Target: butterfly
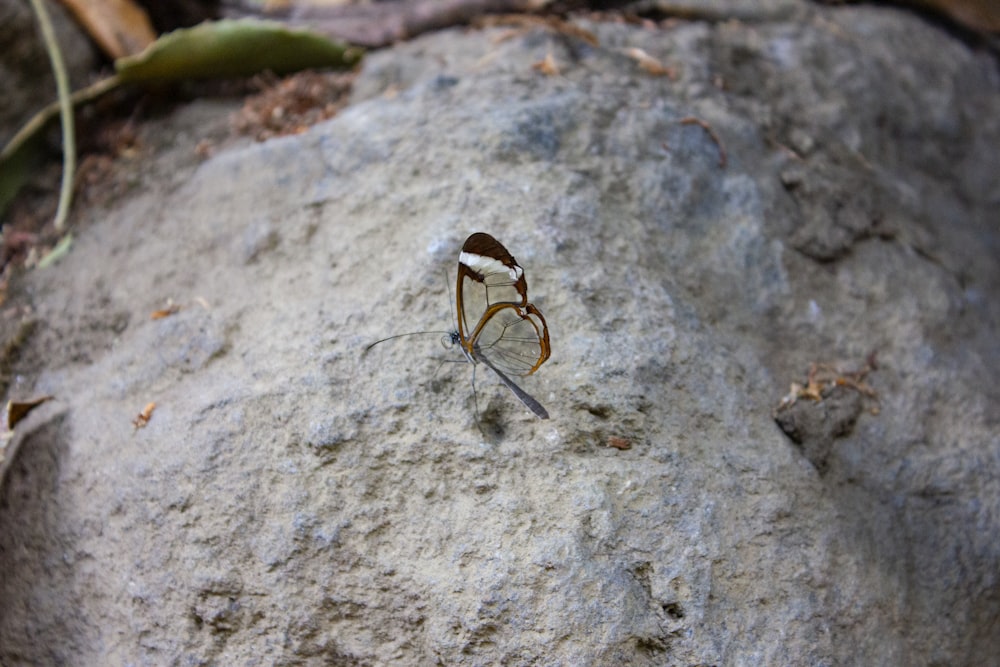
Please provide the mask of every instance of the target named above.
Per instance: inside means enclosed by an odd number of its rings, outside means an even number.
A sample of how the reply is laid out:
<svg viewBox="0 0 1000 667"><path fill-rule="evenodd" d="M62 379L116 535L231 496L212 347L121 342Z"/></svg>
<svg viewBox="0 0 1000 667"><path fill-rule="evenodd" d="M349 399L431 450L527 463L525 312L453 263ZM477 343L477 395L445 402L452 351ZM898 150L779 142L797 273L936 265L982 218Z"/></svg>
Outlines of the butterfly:
<svg viewBox="0 0 1000 667"><path fill-rule="evenodd" d="M546 322L540 311L528 301L527 284L523 269L505 247L491 235L480 232L470 235L463 245L459 258L456 293L457 330L447 333L444 340L452 345L459 345L467 360L474 365L482 364L491 369L525 406L541 419L549 419L548 412L540 403L517 385L510 377L523 377L533 374L550 357L550 341ZM400 334L374 342L365 348L365 352L381 342L409 334Z"/></svg>
<svg viewBox="0 0 1000 667"><path fill-rule="evenodd" d="M459 344L468 361L474 364L481 363L490 368L524 405L541 419L548 419L549 415L543 406L511 380L509 376L523 377L533 374L550 357L550 343L546 322L540 311L528 301L527 284L522 267L504 246L489 234L479 232L471 235L464 243L460 254L456 289L458 330L450 334L452 344Z"/></svg>

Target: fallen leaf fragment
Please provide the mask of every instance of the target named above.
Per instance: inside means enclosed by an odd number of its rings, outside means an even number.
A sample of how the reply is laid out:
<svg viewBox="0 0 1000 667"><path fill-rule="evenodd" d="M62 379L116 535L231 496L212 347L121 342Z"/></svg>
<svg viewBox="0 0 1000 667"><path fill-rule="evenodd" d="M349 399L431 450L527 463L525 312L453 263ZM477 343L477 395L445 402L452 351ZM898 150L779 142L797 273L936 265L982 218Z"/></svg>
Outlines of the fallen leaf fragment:
<svg viewBox="0 0 1000 667"><path fill-rule="evenodd" d="M660 61L641 49L636 47L625 49L624 53L635 61L639 67L648 73L655 76L667 76L672 80L677 79L677 72L673 68L663 65Z"/></svg>
<svg viewBox="0 0 1000 667"><path fill-rule="evenodd" d="M140 52L156 39L155 31L147 13L143 8L131 0L63 0L62 4L68 8L106 55L113 59Z"/></svg>
<svg viewBox="0 0 1000 667"><path fill-rule="evenodd" d="M132 422L135 430L145 427L149 421L156 406L156 402L149 402Z"/></svg>
<svg viewBox="0 0 1000 667"><path fill-rule="evenodd" d="M694 117L686 117L678 121L679 124L686 125L697 125L705 131L718 147L719 155L719 166L724 169L727 165L727 155L724 147L720 139L707 121Z"/></svg>
<svg viewBox="0 0 1000 667"><path fill-rule="evenodd" d="M54 399L54 396L48 395L21 402L8 401L7 408L7 416L8 430L12 431L17 423L23 419L33 410L40 405Z"/></svg>
<svg viewBox="0 0 1000 667"><path fill-rule="evenodd" d="M560 74L559 68L551 52L548 52L544 59L533 64L532 68L548 76L555 76Z"/></svg>
<svg viewBox="0 0 1000 667"><path fill-rule="evenodd" d="M499 41L505 41L517 36L531 29L539 28L581 41L595 48L599 46L599 41L594 33L556 16L544 16L529 14L489 14L477 18L471 23L478 28L512 26L517 28L501 36Z"/></svg>
<svg viewBox="0 0 1000 667"><path fill-rule="evenodd" d="M861 369L850 371L844 371L831 364L811 362L805 385L792 381L788 394L782 398L774 413L794 405L800 399L808 399L818 403L823 400L824 394L835 387L846 387L876 401L876 406L871 409L872 414L878 414L878 396L876 391L864 381L867 375L878 367L874 352L868 356Z"/></svg>
<svg viewBox="0 0 1000 667"><path fill-rule="evenodd" d="M631 443L625 438L618 436L609 436L607 439L607 446L620 450L627 450L631 449Z"/></svg>
<svg viewBox="0 0 1000 667"><path fill-rule="evenodd" d="M157 320L165 318L177 313L180 309L179 305L168 300L166 307L155 311L151 315L151 320Z"/></svg>
<svg viewBox="0 0 1000 667"><path fill-rule="evenodd" d="M260 92L245 99L242 109L232 117L233 127L238 133L252 136L258 141L264 141L276 136L300 134L309 127L334 116L347 106L355 77L355 73L340 73L303 71L278 80L272 75L259 75L253 79L253 84L260 87Z"/></svg>

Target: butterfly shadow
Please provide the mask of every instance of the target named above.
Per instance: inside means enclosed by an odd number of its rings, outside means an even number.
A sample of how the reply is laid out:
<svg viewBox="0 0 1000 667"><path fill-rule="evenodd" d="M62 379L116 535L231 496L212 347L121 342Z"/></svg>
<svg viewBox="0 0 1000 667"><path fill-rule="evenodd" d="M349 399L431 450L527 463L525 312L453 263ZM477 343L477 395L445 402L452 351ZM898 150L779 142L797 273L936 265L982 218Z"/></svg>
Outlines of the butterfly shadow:
<svg viewBox="0 0 1000 667"><path fill-rule="evenodd" d="M501 442L507 431L503 417L506 411L500 398L491 396L483 409L480 409L479 392L476 386L477 365L472 365L472 375L470 381L471 394L474 420L478 429L487 442L494 444ZM455 364L468 367L469 362L464 359L441 359L426 386L435 394L442 394L447 387L453 385L453 379L438 376L439 372L447 365Z"/></svg>

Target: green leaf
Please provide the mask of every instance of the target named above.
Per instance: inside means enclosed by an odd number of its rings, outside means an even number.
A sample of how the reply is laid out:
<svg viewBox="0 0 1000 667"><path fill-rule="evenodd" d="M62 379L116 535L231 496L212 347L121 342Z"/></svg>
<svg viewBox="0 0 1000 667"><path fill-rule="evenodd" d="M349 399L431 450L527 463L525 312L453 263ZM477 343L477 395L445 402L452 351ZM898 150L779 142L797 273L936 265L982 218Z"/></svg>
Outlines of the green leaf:
<svg viewBox="0 0 1000 667"><path fill-rule="evenodd" d="M205 22L190 29L181 29L162 36L141 53L116 60L115 66L121 79L127 82L164 81L247 76L266 70L281 74L312 67L350 67L360 59L362 50L305 30L289 29L282 23L252 19Z"/></svg>
<svg viewBox="0 0 1000 667"><path fill-rule="evenodd" d="M149 83L190 79L248 76L266 70L281 74L312 67L351 67L362 57L363 50L305 30L290 29L280 22L243 19L204 23L189 29L178 30L161 37L140 54L119 59L114 63L119 73L72 95L74 105L86 104L123 83ZM33 171L49 155L41 133L58 113L58 104L54 103L36 115L0 152L0 215Z"/></svg>

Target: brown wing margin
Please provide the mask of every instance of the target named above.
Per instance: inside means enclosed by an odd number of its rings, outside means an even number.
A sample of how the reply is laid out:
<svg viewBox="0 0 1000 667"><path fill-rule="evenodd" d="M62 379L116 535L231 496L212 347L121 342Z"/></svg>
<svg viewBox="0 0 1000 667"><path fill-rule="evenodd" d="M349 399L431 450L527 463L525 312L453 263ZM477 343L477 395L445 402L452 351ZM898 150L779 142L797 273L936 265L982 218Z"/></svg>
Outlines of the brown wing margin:
<svg viewBox="0 0 1000 667"><path fill-rule="evenodd" d="M542 334L540 337L540 343L542 350L538 360L529 372L529 374L534 373L543 363L549 359L551 353L549 335L546 322L540 311L532 304L528 304L527 309L527 314L536 316L541 321L542 329Z"/></svg>

